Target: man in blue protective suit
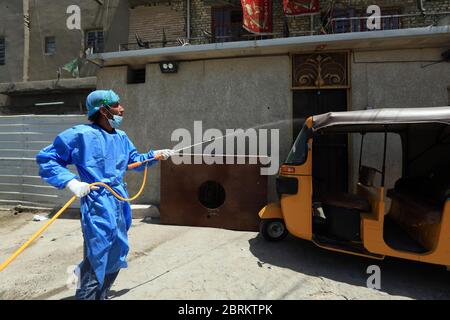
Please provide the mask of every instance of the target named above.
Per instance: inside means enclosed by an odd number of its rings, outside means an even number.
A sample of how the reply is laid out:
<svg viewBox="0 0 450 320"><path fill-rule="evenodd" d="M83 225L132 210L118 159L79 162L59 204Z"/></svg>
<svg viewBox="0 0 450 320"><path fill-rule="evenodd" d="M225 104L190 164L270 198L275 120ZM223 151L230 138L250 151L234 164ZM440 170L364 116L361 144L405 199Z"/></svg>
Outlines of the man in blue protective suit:
<svg viewBox="0 0 450 320"><path fill-rule="evenodd" d="M89 184L96 182L103 182L107 184L123 197L128 198L128 194L123 180L128 164L144 161L157 156L164 161L174 154L172 150L166 149L140 154L137 150L124 131L118 130L124 116L124 109L119 102L119 96L111 90L96 90L88 95L86 102L90 124L79 125L64 131L56 137L53 143L40 151L36 158L42 179L57 188L61 189L66 187L81 199L81 222L84 239L84 260L79 264L80 274L80 285L76 292L76 299L107 299L107 293L117 276L120 269L127 267L126 257L129 250L127 232L131 225L131 209L129 203L118 200L106 188L98 187L89 188ZM70 164L76 165L79 177L70 172L66 167ZM144 166L134 169L141 171ZM150 161L150 165L156 161Z"/></svg>

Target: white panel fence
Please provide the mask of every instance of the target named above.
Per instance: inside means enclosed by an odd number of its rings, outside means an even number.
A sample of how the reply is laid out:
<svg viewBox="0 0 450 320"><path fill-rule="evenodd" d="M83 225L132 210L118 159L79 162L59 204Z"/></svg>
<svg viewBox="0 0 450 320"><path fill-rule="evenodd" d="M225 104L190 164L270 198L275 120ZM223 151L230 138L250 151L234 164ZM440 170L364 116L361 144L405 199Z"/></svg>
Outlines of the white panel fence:
<svg viewBox="0 0 450 320"><path fill-rule="evenodd" d="M19 116L0 116L0 206L10 206L19 205L35 207L54 207L63 204L72 196L68 190L59 190L47 184L39 177L38 168L35 157L39 150L51 143L59 132L78 124L87 122L86 116L82 115L23 115ZM69 166L70 171L76 172L74 166ZM79 207L79 201L72 206Z"/></svg>

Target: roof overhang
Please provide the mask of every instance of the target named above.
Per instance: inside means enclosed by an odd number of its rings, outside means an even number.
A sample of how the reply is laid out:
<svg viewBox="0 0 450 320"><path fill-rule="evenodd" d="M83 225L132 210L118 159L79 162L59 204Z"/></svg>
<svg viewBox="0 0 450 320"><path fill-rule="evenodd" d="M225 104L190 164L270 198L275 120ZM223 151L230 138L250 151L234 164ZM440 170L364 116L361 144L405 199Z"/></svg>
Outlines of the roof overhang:
<svg viewBox="0 0 450 320"><path fill-rule="evenodd" d="M67 79L52 80L34 81L25 82L5 83L0 83L0 94L10 95L8 96L25 94L46 93L66 92L71 91L78 91L95 89L96 87L97 77L83 77L85 78Z"/></svg>
<svg viewBox="0 0 450 320"><path fill-rule="evenodd" d="M380 50L418 48L448 47L450 43L450 26L433 27L393 30L322 35L282 38L277 39L231 42L171 47L95 54L88 57L89 60L101 66L142 65L169 60L183 61L266 55L279 55L293 53L338 50Z"/></svg>

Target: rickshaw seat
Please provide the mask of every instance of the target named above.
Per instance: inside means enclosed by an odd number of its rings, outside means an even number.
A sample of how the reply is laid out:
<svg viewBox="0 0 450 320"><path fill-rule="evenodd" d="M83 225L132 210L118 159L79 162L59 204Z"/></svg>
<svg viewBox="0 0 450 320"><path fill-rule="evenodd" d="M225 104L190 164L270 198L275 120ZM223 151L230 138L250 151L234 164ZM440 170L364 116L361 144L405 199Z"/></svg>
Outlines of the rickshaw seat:
<svg viewBox="0 0 450 320"><path fill-rule="evenodd" d="M389 189L386 196L400 203L403 214L401 220L408 220L410 225L423 225L436 224L440 223L441 217L441 210L439 206L432 205L428 202L419 199L411 194L409 194L393 189Z"/></svg>
<svg viewBox="0 0 450 320"><path fill-rule="evenodd" d="M371 208L370 203L364 198L358 195L347 193L333 193L323 197L322 202L327 204L331 206L339 207L349 209L355 209L362 212L370 212Z"/></svg>
<svg viewBox="0 0 450 320"><path fill-rule="evenodd" d="M405 177L398 180L395 184L395 188L387 191L387 196L400 204L403 218L408 220L411 225L425 225L440 224L443 205L449 193L449 184L446 173L430 177Z"/></svg>

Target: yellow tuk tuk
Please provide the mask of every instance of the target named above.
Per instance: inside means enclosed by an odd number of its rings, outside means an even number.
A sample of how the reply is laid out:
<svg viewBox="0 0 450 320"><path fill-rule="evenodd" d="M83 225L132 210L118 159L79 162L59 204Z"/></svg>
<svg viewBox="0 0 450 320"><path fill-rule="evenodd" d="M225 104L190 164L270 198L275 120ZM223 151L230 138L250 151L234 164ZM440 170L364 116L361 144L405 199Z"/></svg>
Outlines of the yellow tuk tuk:
<svg viewBox="0 0 450 320"><path fill-rule="evenodd" d="M432 108L373 109L369 110L328 113L307 118L286 160L281 166L277 180L278 202L269 204L258 213L261 219L260 232L265 239L272 241L281 240L289 233L297 237L311 241L321 248L370 258L381 259L388 256L450 266L450 107ZM326 135L344 135L353 145L359 147L359 157L353 185L346 190L334 190L330 188L325 192L316 193L324 179L316 181L314 171L315 141ZM394 150L402 155L397 164L401 166L400 174L389 189L386 181L393 178L386 175L386 157ZM388 146L388 135L398 136L398 146ZM373 165L373 159L377 153L381 157L378 166ZM369 157L365 156L364 148L368 151ZM369 138L369 134L380 139ZM366 162L372 162L370 167Z"/></svg>

